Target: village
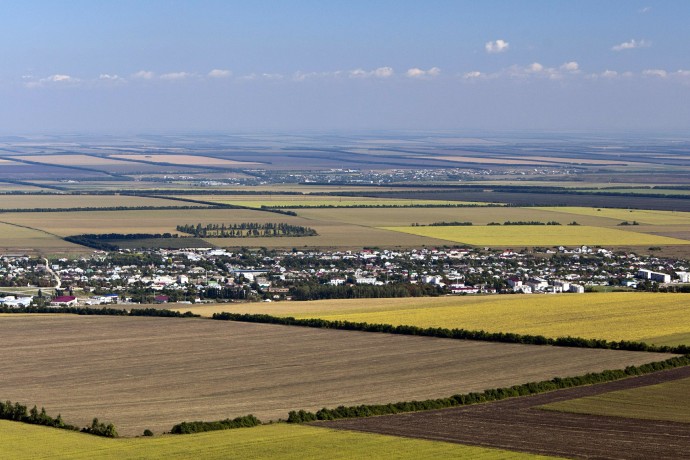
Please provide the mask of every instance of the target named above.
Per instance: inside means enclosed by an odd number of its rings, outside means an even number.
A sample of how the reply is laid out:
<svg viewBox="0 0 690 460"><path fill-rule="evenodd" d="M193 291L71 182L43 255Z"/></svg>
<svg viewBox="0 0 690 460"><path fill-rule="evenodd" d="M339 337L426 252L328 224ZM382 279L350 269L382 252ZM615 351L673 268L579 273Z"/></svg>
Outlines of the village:
<svg viewBox="0 0 690 460"><path fill-rule="evenodd" d="M0 305L15 307L35 305L84 306L117 303L193 303L227 301L277 301L346 298L500 294L580 294L586 291L625 290L682 290L690 280L687 261L613 252L606 249L584 247L518 251L469 248L429 248L405 250L369 249L357 251L293 251L204 249L95 251L90 257L45 259L13 254L0 257Z"/></svg>

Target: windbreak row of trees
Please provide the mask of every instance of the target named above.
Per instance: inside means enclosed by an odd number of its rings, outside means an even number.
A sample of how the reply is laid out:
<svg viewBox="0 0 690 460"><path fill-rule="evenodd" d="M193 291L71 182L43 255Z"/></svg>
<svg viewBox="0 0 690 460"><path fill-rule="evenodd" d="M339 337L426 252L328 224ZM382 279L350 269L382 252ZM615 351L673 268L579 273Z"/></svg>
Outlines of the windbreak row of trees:
<svg viewBox="0 0 690 460"><path fill-rule="evenodd" d="M92 308L94 307L69 307L65 306L61 307L41 306L17 307L12 307L4 305L0 305L0 313L18 313L22 314L31 313L37 313L42 314L49 313L104 316L138 316L161 317L167 317L188 318L201 316L190 311L182 313L178 311L163 309L148 308L140 309L132 309L130 310L106 307Z"/></svg>
<svg viewBox="0 0 690 460"><path fill-rule="evenodd" d="M36 406L29 410L23 405L19 403L13 403L9 400L5 402L0 402L0 419L8 420L69 430L75 431L79 431L100 436L113 438L118 436L116 429L112 423L107 424L99 422L97 418L94 418L91 425L80 429L76 426L64 422L60 414L54 418L48 415L43 407L39 411Z"/></svg>
<svg viewBox="0 0 690 460"><path fill-rule="evenodd" d="M319 234L312 228L284 223L250 223L218 224L209 224L203 225L199 223L196 225L191 224L177 225L177 231L202 238L224 238L228 237L237 238L266 237L296 237L315 236Z"/></svg>
<svg viewBox="0 0 690 460"><path fill-rule="evenodd" d="M115 251L119 249L118 242L127 241L133 241L151 239L160 239L179 238L178 234L166 233L157 234L138 233L124 234L114 233L104 234L87 234L68 236L63 239L66 241L100 250Z"/></svg>
<svg viewBox="0 0 690 460"><path fill-rule="evenodd" d="M520 385L487 390L483 392L476 392L455 395L448 398L432 399L421 401L411 401L386 404L380 404L353 406L340 406L332 409L324 408L315 413L302 410L289 412L287 423L302 423L320 420L329 420L375 416L417 411L439 409L495 401L512 397L526 396L560 389L607 382L677 367L690 365L690 356L683 356L669 359L664 361L638 366L630 366L621 370L607 370L597 373L589 373L582 376L553 379L539 382L532 382Z"/></svg>
<svg viewBox="0 0 690 460"><path fill-rule="evenodd" d="M187 434L211 431L223 430L241 428L245 428L257 426L263 423L251 413L250 415L238 417L234 419L228 419L217 421L206 422L202 421L184 422L174 425L170 432L173 434Z"/></svg>
<svg viewBox="0 0 690 460"><path fill-rule="evenodd" d="M310 283L292 287L289 292L294 300L346 299L367 298L393 298L410 297L437 296L441 294L441 290L434 286L427 284L420 284L402 283L379 285L343 285L339 286L314 283Z"/></svg>

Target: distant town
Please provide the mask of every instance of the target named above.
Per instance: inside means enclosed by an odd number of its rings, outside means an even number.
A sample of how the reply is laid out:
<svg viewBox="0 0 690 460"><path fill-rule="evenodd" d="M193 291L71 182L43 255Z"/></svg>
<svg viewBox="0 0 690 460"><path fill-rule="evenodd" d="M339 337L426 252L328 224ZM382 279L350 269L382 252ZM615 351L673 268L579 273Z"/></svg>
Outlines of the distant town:
<svg viewBox="0 0 690 460"><path fill-rule="evenodd" d="M285 251L244 249L234 252L223 249L197 248L193 249L96 251L90 256L49 260L17 254L0 256L0 303L6 307L41 305L65 306L122 303L164 303L243 302L456 295L499 294L557 294L612 290L683 291L690 289L690 266L683 260L639 255L583 246L523 251L468 248L447 248L403 250L366 249L358 251Z"/></svg>

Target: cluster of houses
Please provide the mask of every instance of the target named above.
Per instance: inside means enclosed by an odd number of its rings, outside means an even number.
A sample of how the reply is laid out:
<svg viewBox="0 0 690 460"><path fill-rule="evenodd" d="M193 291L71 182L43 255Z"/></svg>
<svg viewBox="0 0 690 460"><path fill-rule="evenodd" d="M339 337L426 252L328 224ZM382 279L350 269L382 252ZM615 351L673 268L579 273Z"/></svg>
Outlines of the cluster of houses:
<svg viewBox="0 0 690 460"><path fill-rule="evenodd" d="M96 305L132 301L136 294L147 293L147 302L163 303L173 301L201 302L220 292L239 292L247 299L282 300L291 298L291 289L305 284L335 286L382 286L399 283L431 285L440 293L459 295L505 293L540 294L583 293L588 286L615 285L634 287L643 280L661 284L690 282L688 261L635 255L582 246L577 248L553 248L541 252L458 248L430 248L403 250L371 249L356 251L301 251L245 250L234 252L221 249L194 249L103 252L98 250L90 257L54 259L46 266L43 259L33 259L26 256L0 256L0 285L8 295L0 298L0 304L15 306L31 304L32 297L14 293L11 286L34 286L51 294L55 276L59 277L62 290L70 293L52 298L51 305Z"/></svg>

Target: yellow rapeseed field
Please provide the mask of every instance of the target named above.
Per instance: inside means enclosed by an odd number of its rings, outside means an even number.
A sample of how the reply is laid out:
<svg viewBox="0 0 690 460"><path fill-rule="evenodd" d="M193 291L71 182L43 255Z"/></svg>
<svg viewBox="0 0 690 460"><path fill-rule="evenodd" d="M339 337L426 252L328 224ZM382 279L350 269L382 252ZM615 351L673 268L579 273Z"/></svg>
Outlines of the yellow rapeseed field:
<svg viewBox="0 0 690 460"><path fill-rule="evenodd" d="M557 225L552 226L542 225L515 225L509 226L497 225L495 226L437 226L383 227L384 229L479 246L556 246L560 245L573 246L585 245L592 246L676 245L685 244L690 244L690 241L667 237L608 228L578 225L579 226Z"/></svg>
<svg viewBox="0 0 690 460"><path fill-rule="evenodd" d="M217 311L260 313L303 318L317 317L332 320L343 320L425 327L442 327L542 335L550 337L573 336L598 339L643 341L663 345L690 344L690 294L631 293L597 293L542 295L499 295L426 298L333 300L306 302L280 302L269 304L225 304L192 308L197 313L209 315Z"/></svg>
<svg viewBox="0 0 690 460"><path fill-rule="evenodd" d="M190 435L171 435L149 438L132 438L110 439L68 431L0 420L0 457L16 459L118 459L245 459L249 458L310 459L324 459L382 458L399 459L435 458L463 458L480 460L549 458L535 455L434 441L430 441L285 424L269 425L251 428L201 433Z"/></svg>

